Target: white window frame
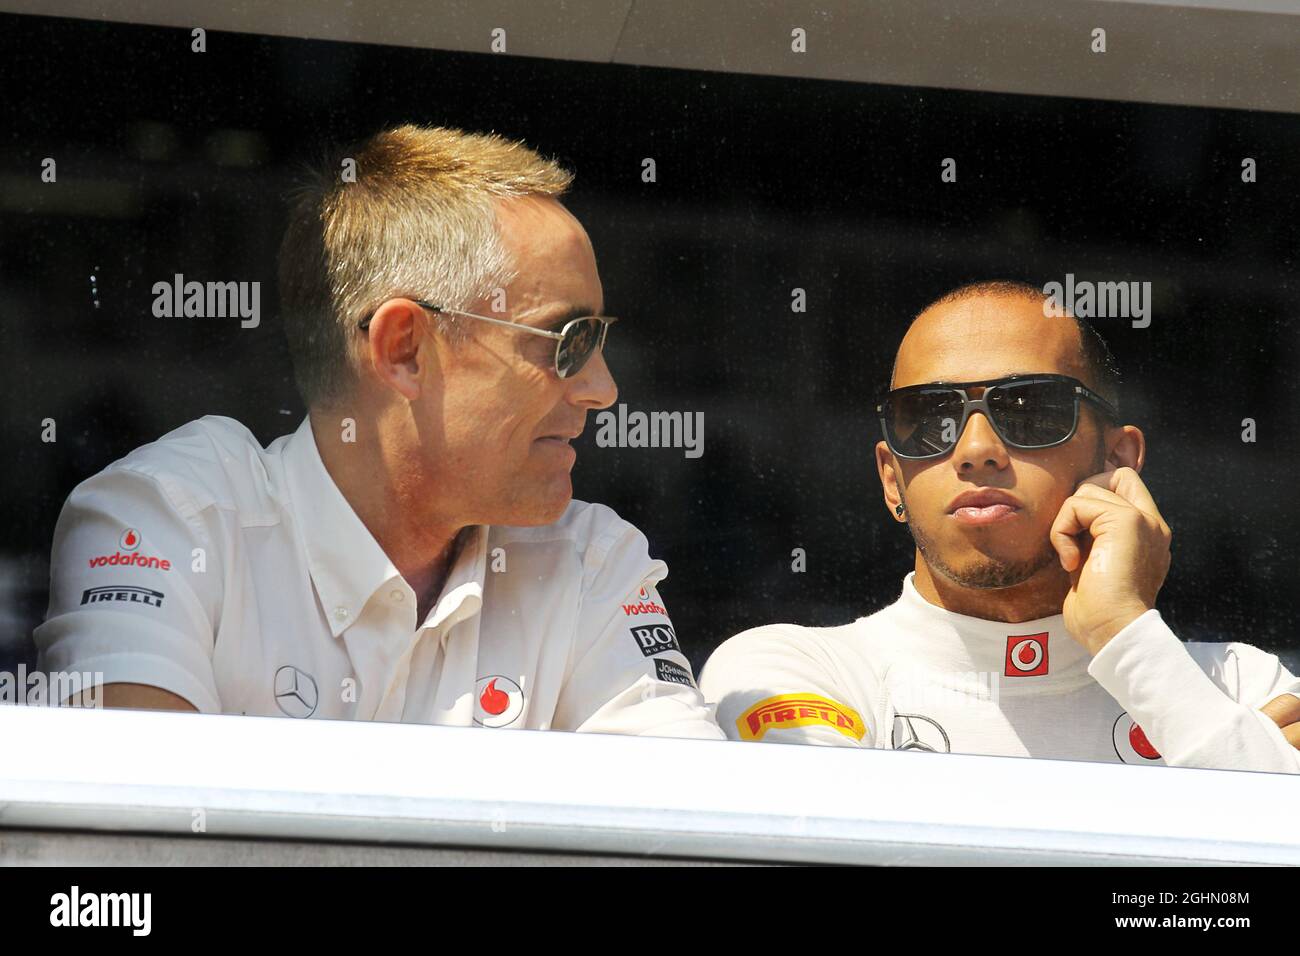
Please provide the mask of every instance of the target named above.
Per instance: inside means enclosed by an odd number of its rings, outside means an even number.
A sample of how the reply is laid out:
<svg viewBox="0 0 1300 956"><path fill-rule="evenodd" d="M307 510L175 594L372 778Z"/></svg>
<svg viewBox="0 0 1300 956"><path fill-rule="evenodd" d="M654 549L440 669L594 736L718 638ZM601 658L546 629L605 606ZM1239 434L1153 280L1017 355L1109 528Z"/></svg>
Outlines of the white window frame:
<svg viewBox="0 0 1300 956"><path fill-rule="evenodd" d="M8 830L69 830L338 842L363 846L450 846L491 852L609 854L622 857L853 864L1300 864L1299 778L1290 775L822 747L139 711L0 706L0 739L6 743L0 775L0 854Z"/></svg>

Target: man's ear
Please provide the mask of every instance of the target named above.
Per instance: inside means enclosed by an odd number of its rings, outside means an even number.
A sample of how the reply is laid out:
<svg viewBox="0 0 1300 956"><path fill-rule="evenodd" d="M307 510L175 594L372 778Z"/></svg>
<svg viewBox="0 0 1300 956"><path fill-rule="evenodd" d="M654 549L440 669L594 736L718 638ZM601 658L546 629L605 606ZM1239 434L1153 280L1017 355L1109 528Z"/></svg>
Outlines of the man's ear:
<svg viewBox="0 0 1300 956"><path fill-rule="evenodd" d="M389 299L374 312L368 328L364 361L370 365L380 383L390 388L409 402L418 398L423 387L422 376L436 370L437 362L424 336L428 321L422 309L408 299Z"/></svg>
<svg viewBox="0 0 1300 956"><path fill-rule="evenodd" d="M1107 439L1108 450L1106 460L1107 469L1129 467L1140 474L1145 461L1145 436L1138 426L1125 425L1110 430Z"/></svg>
<svg viewBox="0 0 1300 956"><path fill-rule="evenodd" d="M878 473L882 486L885 502L894 521L906 523L906 513L898 514L898 507L902 502L901 488L899 486L895 460L885 441L881 440L875 445L875 456Z"/></svg>

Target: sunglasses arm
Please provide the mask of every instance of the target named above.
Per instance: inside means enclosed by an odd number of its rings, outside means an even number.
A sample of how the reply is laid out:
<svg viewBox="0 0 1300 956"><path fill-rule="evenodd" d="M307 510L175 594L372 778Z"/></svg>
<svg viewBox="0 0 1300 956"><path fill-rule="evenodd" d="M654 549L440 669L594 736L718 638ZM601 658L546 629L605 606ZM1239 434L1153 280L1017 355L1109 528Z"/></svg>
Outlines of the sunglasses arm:
<svg viewBox="0 0 1300 956"><path fill-rule="evenodd" d="M558 340L563 339L563 333L536 328L508 320L504 320L458 310L448 309L423 302L416 302L421 306L437 313L461 315L483 321L512 328L517 330Z"/></svg>
<svg viewBox="0 0 1300 956"><path fill-rule="evenodd" d="M1091 402L1100 408L1110 417L1117 422L1119 421L1119 413L1118 408L1113 405L1099 394L1083 386L1076 386L1076 393L1082 398Z"/></svg>

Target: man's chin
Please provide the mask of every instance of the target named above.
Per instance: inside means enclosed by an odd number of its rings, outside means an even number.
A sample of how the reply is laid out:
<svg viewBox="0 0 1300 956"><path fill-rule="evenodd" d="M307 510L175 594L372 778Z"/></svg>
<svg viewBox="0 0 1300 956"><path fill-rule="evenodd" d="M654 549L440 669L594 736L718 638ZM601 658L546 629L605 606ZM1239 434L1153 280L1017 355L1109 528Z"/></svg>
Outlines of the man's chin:
<svg viewBox="0 0 1300 956"><path fill-rule="evenodd" d="M956 565L934 560L931 555L923 555L931 568L953 583L965 588L976 590L988 590L1012 588L1026 583L1052 564L1056 555L1052 553L1025 560L1001 560L985 556Z"/></svg>
<svg viewBox="0 0 1300 956"><path fill-rule="evenodd" d="M959 587L976 590L1006 589L1023 584L1056 560L1056 554L1044 537L1044 547L1033 555L1016 554L1008 541L1000 542L1008 553L991 553L987 550L977 550L961 539L946 547L933 538L917 522L908 522L907 527L920 554L933 572ZM1003 550L997 541L985 541L985 548L992 550Z"/></svg>
<svg viewBox="0 0 1300 956"><path fill-rule="evenodd" d="M964 588L976 590L989 590L1010 588L1023 584L1053 565L1057 560L1056 552L1048 545L1033 556L1011 555L992 555L982 552L957 556L943 553L930 542L921 540L914 534L919 550L930 568L952 583Z"/></svg>
<svg viewBox="0 0 1300 956"><path fill-rule="evenodd" d="M548 525L556 522L563 516L572 500L572 494L569 494L559 501L549 505L538 512L532 524L537 525Z"/></svg>
<svg viewBox="0 0 1300 956"><path fill-rule="evenodd" d="M564 514L573 498L572 484L566 475L563 481L554 481L554 487L544 494L533 494L511 509L509 520L495 522L520 527L527 527L549 525L559 520Z"/></svg>

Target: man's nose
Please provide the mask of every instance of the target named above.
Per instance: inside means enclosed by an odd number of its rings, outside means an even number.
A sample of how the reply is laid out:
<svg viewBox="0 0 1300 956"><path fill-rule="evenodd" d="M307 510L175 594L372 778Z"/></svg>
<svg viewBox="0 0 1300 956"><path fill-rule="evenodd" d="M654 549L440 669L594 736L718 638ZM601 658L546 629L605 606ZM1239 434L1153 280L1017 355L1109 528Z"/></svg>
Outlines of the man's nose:
<svg viewBox="0 0 1300 956"><path fill-rule="evenodd" d="M591 356L578 374L566 379L568 386L568 400L572 404L589 408L603 409L613 404L617 398L618 392L617 386L604 358L602 349Z"/></svg>
<svg viewBox="0 0 1300 956"><path fill-rule="evenodd" d="M954 448L952 457L953 465L959 472L965 474L981 468L991 468L1000 470L1008 466L1010 462L1008 450L992 427L986 415L981 412L974 412L970 416Z"/></svg>

